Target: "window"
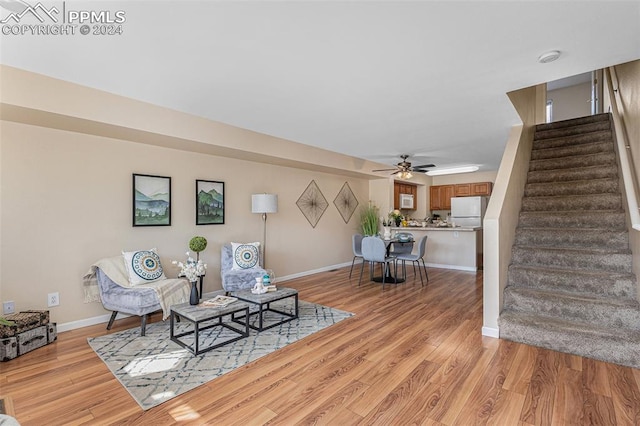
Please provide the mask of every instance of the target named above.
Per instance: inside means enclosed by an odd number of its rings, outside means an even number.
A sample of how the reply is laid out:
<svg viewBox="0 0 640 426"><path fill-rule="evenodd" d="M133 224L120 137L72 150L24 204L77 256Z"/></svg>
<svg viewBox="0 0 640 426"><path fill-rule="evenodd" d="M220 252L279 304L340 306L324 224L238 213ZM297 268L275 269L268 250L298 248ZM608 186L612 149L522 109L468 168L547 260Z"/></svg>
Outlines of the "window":
<svg viewBox="0 0 640 426"><path fill-rule="evenodd" d="M553 100L547 100L546 105L546 123L548 123L552 122L553 112Z"/></svg>

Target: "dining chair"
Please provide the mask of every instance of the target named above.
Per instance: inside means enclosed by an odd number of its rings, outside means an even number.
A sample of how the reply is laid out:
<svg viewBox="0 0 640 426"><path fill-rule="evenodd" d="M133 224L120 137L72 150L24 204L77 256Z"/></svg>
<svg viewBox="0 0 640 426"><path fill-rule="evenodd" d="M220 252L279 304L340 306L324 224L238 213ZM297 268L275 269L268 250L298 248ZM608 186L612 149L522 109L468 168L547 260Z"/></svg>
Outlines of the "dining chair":
<svg viewBox="0 0 640 426"><path fill-rule="evenodd" d="M394 237L394 241L392 244L392 249L389 253L396 256L407 255L412 253L414 246L414 239L413 234L405 232L397 232ZM404 261L402 263L403 276L406 278L406 265Z"/></svg>
<svg viewBox="0 0 640 426"><path fill-rule="evenodd" d="M353 257L349 278L351 278L354 265L356 258L362 258L362 243L363 235L359 234L354 234L352 237L352 245Z"/></svg>
<svg viewBox="0 0 640 426"><path fill-rule="evenodd" d="M394 275L397 275L396 256L387 255L387 250L385 242L381 239L377 237L364 237L362 241L362 251L363 263L361 269L359 281L358 285L360 285L365 262L369 263L371 278L376 263L380 263L382 270L382 289L384 290L385 281L387 276L390 275L390 266L393 262L395 269Z"/></svg>
<svg viewBox="0 0 640 426"><path fill-rule="evenodd" d="M422 285L424 285L424 281L422 275L422 270L420 265L420 261L422 261L422 267L428 282L429 280L424 259L426 249L427 235L424 235L418 242L418 250L417 254L407 253L403 254L399 254L395 257L398 261L402 261L402 265L404 273L406 279L406 272L405 261L411 261L413 265L415 276L415 267L417 262Z"/></svg>

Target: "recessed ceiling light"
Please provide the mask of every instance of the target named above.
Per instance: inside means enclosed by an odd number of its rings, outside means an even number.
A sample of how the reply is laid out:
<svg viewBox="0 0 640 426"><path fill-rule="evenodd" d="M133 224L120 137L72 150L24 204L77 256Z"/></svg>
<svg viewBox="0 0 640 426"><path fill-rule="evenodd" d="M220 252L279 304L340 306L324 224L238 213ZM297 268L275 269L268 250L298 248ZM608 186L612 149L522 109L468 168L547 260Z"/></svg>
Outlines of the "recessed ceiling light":
<svg viewBox="0 0 640 426"><path fill-rule="evenodd" d="M547 63L552 62L556 60L560 57L561 53L561 52L557 50L553 50L553 51L546 52L541 55L538 59L539 64L540 63Z"/></svg>
<svg viewBox="0 0 640 426"><path fill-rule="evenodd" d="M426 172L427 175L432 176L452 174L472 172L477 171L480 167L473 165L475 166L467 166L452 168L443 169L437 170L433 170Z"/></svg>

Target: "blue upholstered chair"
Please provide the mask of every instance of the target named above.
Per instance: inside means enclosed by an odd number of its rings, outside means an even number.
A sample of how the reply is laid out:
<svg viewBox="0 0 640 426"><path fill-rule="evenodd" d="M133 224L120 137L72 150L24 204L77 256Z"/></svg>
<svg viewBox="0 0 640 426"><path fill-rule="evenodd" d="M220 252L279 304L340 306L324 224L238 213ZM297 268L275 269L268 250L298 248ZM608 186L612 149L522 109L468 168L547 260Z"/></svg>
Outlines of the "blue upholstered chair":
<svg viewBox="0 0 640 426"><path fill-rule="evenodd" d="M113 311L107 326L107 330L110 330L119 311L130 315L136 315L141 317L141 336L145 336L147 315L157 311L162 310L156 291L151 288L124 287L111 280L101 269L96 268L96 276L100 292L100 299L105 309Z"/></svg>
<svg viewBox="0 0 640 426"><path fill-rule="evenodd" d="M223 289L228 293L235 291L251 289L255 284L255 278L264 276L266 272L263 268L257 267L246 269L233 269L233 259L232 246L229 242L222 246L221 253L221 281Z"/></svg>
<svg viewBox="0 0 640 426"><path fill-rule="evenodd" d="M362 241L362 251L363 263L361 268L360 277L358 285L360 285L362 277L362 274L365 262L369 262L370 268L370 275L373 276L373 269L375 269L375 264L379 263L383 266L382 277L382 288L384 291L385 280L390 271L389 269L391 264L396 265L396 260L395 256L387 256L387 250L385 242L381 239L377 237L364 237ZM397 274L397 268L396 266L394 274Z"/></svg>
<svg viewBox="0 0 640 426"><path fill-rule="evenodd" d="M414 276L416 271L416 262L418 265L418 270L420 274L422 285L424 285L424 281L422 275L422 270L420 265L420 261L422 261L422 267L428 282L429 280L424 259L426 248L427 237L425 234L418 242L418 253L416 254L407 253L401 254L397 254L397 260L402 262L403 266L403 270L406 277L405 261L412 261L414 272Z"/></svg>
<svg viewBox="0 0 640 426"><path fill-rule="evenodd" d="M352 237L352 245L353 255L352 263L350 271L349 278L351 278L353 268L356 258L362 258L362 243L363 235L359 234L354 234Z"/></svg>

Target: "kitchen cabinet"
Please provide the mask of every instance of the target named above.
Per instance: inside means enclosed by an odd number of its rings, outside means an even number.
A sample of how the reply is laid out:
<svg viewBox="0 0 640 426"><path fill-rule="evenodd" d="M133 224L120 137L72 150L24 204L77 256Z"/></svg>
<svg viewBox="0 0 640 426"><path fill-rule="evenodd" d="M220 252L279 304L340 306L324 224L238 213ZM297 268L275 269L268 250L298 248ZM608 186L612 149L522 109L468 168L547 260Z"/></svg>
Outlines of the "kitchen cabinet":
<svg viewBox="0 0 640 426"><path fill-rule="evenodd" d="M394 209L400 209L400 194L406 194L413 195L414 201L414 209L402 209L405 210L416 210L417 202L417 187L416 185L400 182L394 182Z"/></svg>
<svg viewBox="0 0 640 426"><path fill-rule="evenodd" d="M492 182L478 182L474 183L455 184L455 197L476 196L490 196L492 189Z"/></svg>
<svg viewBox="0 0 640 426"><path fill-rule="evenodd" d="M492 182L481 182L477 183L470 183L470 196L490 196L492 191Z"/></svg>
<svg viewBox="0 0 640 426"><path fill-rule="evenodd" d="M430 186L430 210L451 210L451 199L455 194L455 185L441 185L437 186Z"/></svg>

